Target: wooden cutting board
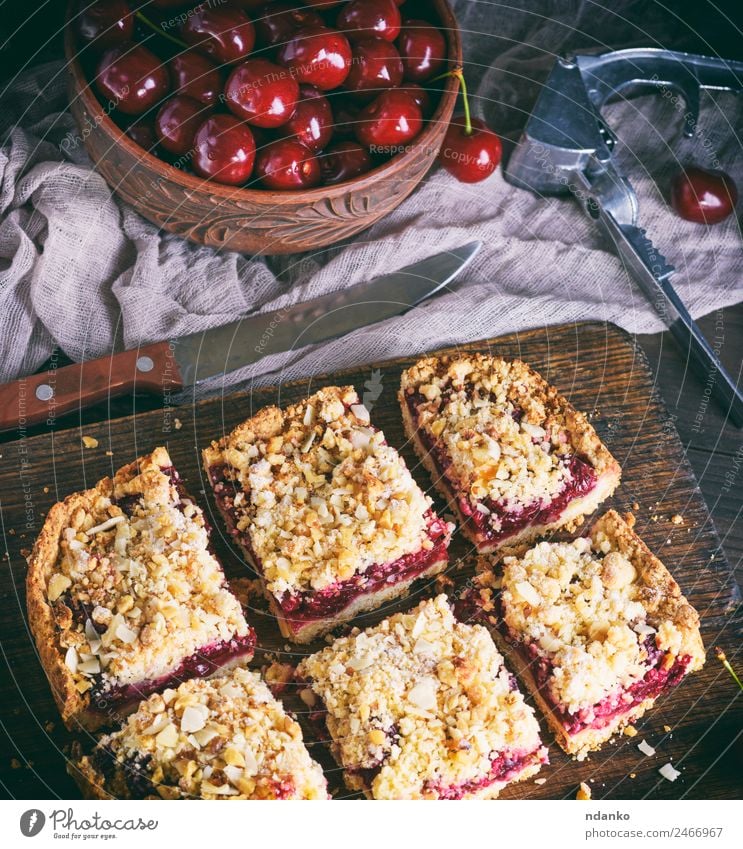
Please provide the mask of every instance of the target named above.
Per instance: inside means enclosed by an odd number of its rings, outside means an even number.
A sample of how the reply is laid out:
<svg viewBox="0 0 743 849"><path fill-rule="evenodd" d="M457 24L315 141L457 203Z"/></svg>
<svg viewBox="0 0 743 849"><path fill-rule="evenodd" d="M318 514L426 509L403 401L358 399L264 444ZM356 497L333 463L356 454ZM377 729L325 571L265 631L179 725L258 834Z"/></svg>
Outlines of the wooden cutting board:
<svg viewBox="0 0 743 849"><path fill-rule="evenodd" d="M624 468L623 482L611 506L637 514L637 531L666 564L700 614L708 659L706 667L665 698L638 725L639 737L624 738L582 763L573 762L553 744L542 720L543 736L550 746L551 764L538 776L547 782L518 784L503 795L518 798L573 798L581 780L591 784L594 798L740 798L743 785L739 736L743 711L736 686L715 657L713 647L718 644L733 657L743 637L743 618L735 612L740 596L675 429L654 388L645 357L630 336L612 326L594 323L540 329L464 346L466 350L487 351L509 358L520 357L539 371L591 418L601 437ZM3 718L11 747L0 762L0 773L9 794L22 798L78 798L77 788L65 773L65 754L73 737L61 725L27 628L24 597L25 551L30 548L50 505L161 444L166 445L191 492L211 514L218 549L230 577L247 576L246 568L226 541L209 495L205 496L199 449L269 403L287 404L327 384L354 384L390 443L400 448L423 489L431 490L430 481L405 443L396 396L400 375L412 360L395 360L283 386L139 415L0 445L0 520L6 549L2 580L3 602L0 612L0 633L10 679L3 689ZM295 663L300 654L287 645L259 601L250 612L262 647L254 662L259 666L271 659ZM309 739L310 750L323 763L338 799L348 795L321 743ZM460 539L452 548L452 564L462 557L465 565L448 573L459 584L472 574L468 548ZM657 769L671 761L683 774L674 784L661 777ZM636 747L643 738L656 748L656 756L646 758ZM81 435L96 437L97 448L83 448ZM379 619L371 614L357 621L364 626ZM401 609L415 603L411 597L398 605ZM435 590L425 586L414 598Z"/></svg>

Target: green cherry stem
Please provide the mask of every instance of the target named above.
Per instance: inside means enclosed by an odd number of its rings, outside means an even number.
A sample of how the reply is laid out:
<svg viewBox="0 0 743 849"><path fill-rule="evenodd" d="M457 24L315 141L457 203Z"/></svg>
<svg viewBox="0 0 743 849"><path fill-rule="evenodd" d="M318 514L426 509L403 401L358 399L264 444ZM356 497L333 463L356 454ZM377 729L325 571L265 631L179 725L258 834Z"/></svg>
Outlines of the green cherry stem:
<svg viewBox="0 0 743 849"><path fill-rule="evenodd" d="M743 690L743 684L728 660L724 652L718 647L716 647L716 657L728 671L740 689Z"/></svg>
<svg viewBox="0 0 743 849"><path fill-rule="evenodd" d="M472 135L472 124L467 85L464 76L463 69L460 67L435 77L432 82L439 81L446 78L454 78L458 80L460 84L463 99L465 123L465 135Z"/></svg>
<svg viewBox="0 0 743 849"><path fill-rule="evenodd" d="M166 32L160 27L159 27L141 11L135 11L135 17L156 33L180 47L184 49L188 49L188 45L184 42Z"/></svg>

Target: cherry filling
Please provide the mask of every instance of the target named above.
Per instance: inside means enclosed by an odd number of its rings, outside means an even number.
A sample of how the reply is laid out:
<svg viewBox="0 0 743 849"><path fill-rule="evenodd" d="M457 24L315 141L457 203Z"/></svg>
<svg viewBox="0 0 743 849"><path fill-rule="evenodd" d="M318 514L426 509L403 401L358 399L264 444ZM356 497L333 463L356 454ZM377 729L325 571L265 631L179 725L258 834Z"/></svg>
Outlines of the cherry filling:
<svg viewBox="0 0 743 849"><path fill-rule="evenodd" d="M538 764L548 763L547 751L541 747L526 755L510 752L496 754L491 760L491 767L487 775L472 780L456 786L445 786L438 782L430 781L424 784L423 791L436 793L439 800L459 800L465 796L485 789L497 783L507 783L517 778L528 767Z"/></svg>
<svg viewBox="0 0 743 849"><path fill-rule="evenodd" d="M626 688L612 692L599 702L576 713L570 713L565 706L557 703L550 692L549 681L553 673L553 666L548 659L540 655L538 647L534 644L518 646L518 650L524 660L532 666L532 673L541 694L549 704L568 734L573 735L587 729L599 730L605 727L618 717L627 713L647 699L656 698L664 691L676 685L682 680L691 661L691 657L687 655L675 657L672 663L668 665L669 654L658 649L652 636L648 636L644 643L648 655L647 670L643 678Z"/></svg>
<svg viewBox="0 0 743 849"><path fill-rule="evenodd" d="M558 519L570 502L585 495L595 487L597 480L596 472L590 464L576 455L567 455L561 459L569 471L569 478L560 492L545 506L540 500L519 511L509 511L505 505L488 498L473 503L466 496L457 496L457 503L461 513L476 527L478 541L496 543L514 535L528 526L550 523ZM417 411L418 406L428 402L418 393L408 397L408 407L419 437L426 451L431 455L440 476L456 486L458 482L452 470L451 460L441 444L432 439L429 433L420 426ZM499 529L494 528L492 523L493 518L498 519ZM514 411L514 418L518 421L521 416L520 411ZM484 505L488 512L483 512L477 508L478 504Z"/></svg>
<svg viewBox="0 0 743 849"><path fill-rule="evenodd" d="M114 705L119 706L141 701L154 693L170 687L176 687L185 680L211 676L228 663L243 658L247 660L253 655L256 644L255 633L251 627L246 635L218 642L199 650L183 660L175 669L165 675L133 684L121 685L100 681L91 689L91 700L100 711Z"/></svg>
<svg viewBox="0 0 743 849"><path fill-rule="evenodd" d="M341 612L358 597L379 591L385 587L411 580L425 572L436 563L446 559L449 540L449 531L446 523L430 511L426 517L428 523L427 534L433 546L428 550L422 549L391 562L371 565L363 572L343 581L338 582L322 590L293 594L285 593L277 602L292 623L304 624L329 618ZM227 525L229 533L247 554L260 571L260 561L254 551L248 534L239 530L237 512L234 506L234 498L239 490L238 484L228 478L228 467L215 465L209 472L217 503Z"/></svg>

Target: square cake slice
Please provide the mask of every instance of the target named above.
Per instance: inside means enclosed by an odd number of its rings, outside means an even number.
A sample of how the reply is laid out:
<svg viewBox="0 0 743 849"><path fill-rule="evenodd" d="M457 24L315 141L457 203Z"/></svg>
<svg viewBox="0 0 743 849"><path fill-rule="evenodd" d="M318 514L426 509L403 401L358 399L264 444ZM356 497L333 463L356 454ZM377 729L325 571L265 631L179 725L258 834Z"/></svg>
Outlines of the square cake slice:
<svg viewBox="0 0 743 849"><path fill-rule="evenodd" d="M141 799L145 798L233 800L328 799L326 781L319 765L312 760L304 744L300 727L284 710L258 674L240 667L207 680L194 679L150 697L112 734L102 737L90 755L76 757L68 767L87 798Z"/></svg>
<svg viewBox="0 0 743 849"><path fill-rule="evenodd" d="M544 713L562 749L581 759L650 709L658 697L704 665L705 655L699 629L699 618L664 565L648 549L627 521L611 510L594 523L588 535L571 542L541 542L520 556L504 556L502 580L489 570L486 558L481 558L481 584L501 587L490 599L487 588L477 593L477 603L486 610L515 669Z"/></svg>
<svg viewBox="0 0 743 849"><path fill-rule="evenodd" d="M267 407L203 452L204 466L229 531L260 576L272 610L285 638L304 644L363 611L370 610L407 592L414 580L431 576L445 569L451 528L433 512L430 499L421 491L398 452L386 443L384 434L370 424L369 414L352 388L329 387L288 408Z"/></svg>
<svg viewBox="0 0 743 849"><path fill-rule="evenodd" d="M620 480L621 469L582 414L574 410L562 396L524 363L477 354L464 354L448 357L423 359L402 374L400 400L406 432L437 486L459 517L463 532L482 553L524 544L552 530L575 526L613 492Z"/></svg>
<svg viewBox="0 0 743 849"><path fill-rule="evenodd" d="M531 708L526 704L486 628L457 622L444 594L362 631L356 630L298 664L296 681L307 688L300 693L314 723L327 725L318 733L330 736L332 753L344 772L346 785L372 799L434 799L495 798L504 787L535 774L547 760L547 750L541 745L538 723Z"/></svg>
<svg viewBox="0 0 743 849"><path fill-rule="evenodd" d="M142 698L188 677L209 675L225 665L249 660L255 648L255 634L245 619L240 604L227 587L221 565L209 549L209 530L202 512L186 492L165 448L158 448L86 491L74 494L51 508L28 561L27 600L29 621L43 665L65 724L93 730L131 712Z"/></svg>

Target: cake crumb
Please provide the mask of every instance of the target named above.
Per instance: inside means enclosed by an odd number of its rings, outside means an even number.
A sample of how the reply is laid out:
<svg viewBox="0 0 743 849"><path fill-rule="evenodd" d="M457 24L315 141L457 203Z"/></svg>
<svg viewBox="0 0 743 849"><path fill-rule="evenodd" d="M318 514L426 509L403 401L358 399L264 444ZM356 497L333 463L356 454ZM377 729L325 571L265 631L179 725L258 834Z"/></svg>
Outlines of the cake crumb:
<svg viewBox="0 0 743 849"><path fill-rule="evenodd" d="M176 417L174 420L174 428L175 430L179 430L183 427L182 423L180 419Z"/></svg>
<svg viewBox="0 0 743 849"><path fill-rule="evenodd" d="M294 669L290 664L276 662L272 662L263 672L264 678L272 693L277 697L281 695L290 681L292 680Z"/></svg>
<svg viewBox="0 0 743 849"><path fill-rule="evenodd" d="M44 494L48 494L49 492L49 488L48 486L44 486L43 488L43 492Z"/></svg>
<svg viewBox="0 0 743 849"><path fill-rule="evenodd" d="M665 725L664 724L663 729L665 733L670 733L672 730L671 726L667 725Z"/></svg>
<svg viewBox="0 0 743 849"><path fill-rule="evenodd" d="M628 737L633 737L637 736L638 732L636 728L632 725L627 725L623 730L624 735Z"/></svg>
<svg viewBox="0 0 743 849"><path fill-rule="evenodd" d="M113 451L107 450L104 455L110 457L113 456Z"/></svg>
<svg viewBox="0 0 743 849"><path fill-rule="evenodd" d="M671 517L671 521L674 525L678 525L683 524L683 518L680 514L676 513Z"/></svg>
<svg viewBox="0 0 743 849"><path fill-rule="evenodd" d="M55 727L55 723L53 721L49 720L44 723L44 728L47 733L52 733Z"/></svg>
<svg viewBox="0 0 743 849"><path fill-rule="evenodd" d="M98 441L96 438L86 435L82 437L82 442L85 448L94 448L98 447Z"/></svg>
<svg viewBox="0 0 743 849"><path fill-rule="evenodd" d="M546 783L547 779L543 777L534 780L534 784L541 786L542 785Z"/></svg>
<svg viewBox="0 0 743 849"><path fill-rule="evenodd" d="M653 522L657 522L659 517L658 516L657 514L653 514L651 517L651 521Z"/></svg>
<svg viewBox="0 0 743 849"><path fill-rule="evenodd" d="M590 800L592 797L592 792L590 786L584 782L581 782L575 798L578 800Z"/></svg>
<svg viewBox="0 0 743 849"><path fill-rule="evenodd" d="M23 766L17 758L12 758L10 762L10 765L12 769L19 769Z"/></svg>
<svg viewBox="0 0 743 849"><path fill-rule="evenodd" d="M454 586L454 581L445 574L441 574L435 577L435 588L438 593L445 593Z"/></svg>
<svg viewBox="0 0 743 849"><path fill-rule="evenodd" d="M640 506L638 502L636 501L632 503L631 508L632 510L637 511L640 509Z"/></svg>
<svg viewBox="0 0 743 849"><path fill-rule="evenodd" d="M632 772L634 773L630 773L629 776L630 779L635 779L636 777L636 773Z"/></svg>

